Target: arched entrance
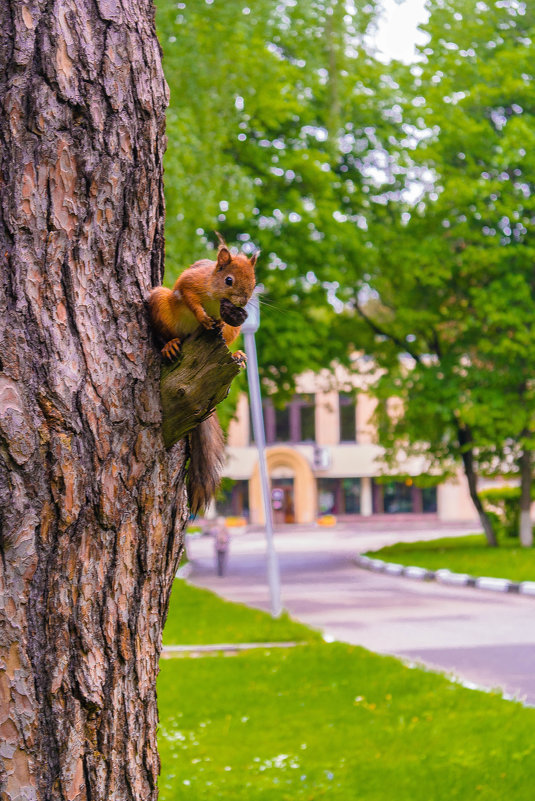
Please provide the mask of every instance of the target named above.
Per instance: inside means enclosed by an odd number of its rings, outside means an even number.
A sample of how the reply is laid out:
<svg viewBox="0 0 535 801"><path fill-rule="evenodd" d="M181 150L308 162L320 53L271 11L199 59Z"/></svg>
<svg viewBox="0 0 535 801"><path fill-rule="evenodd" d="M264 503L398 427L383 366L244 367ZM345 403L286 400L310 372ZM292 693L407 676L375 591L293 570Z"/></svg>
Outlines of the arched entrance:
<svg viewBox="0 0 535 801"><path fill-rule="evenodd" d="M295 484L295 475L294 470L286 467L275 467L270 471L271 487L271 495L273 518L275 524L287 523L288 524L295 523L295 502L294 498Z"/></svg>
<svg viewBox="0 0 535 801"><path fill-rule="evenodd" d="M274 446L266 450L267 467L273 490L280 490L276 495L282 506L273 511L278 518L277 522L289 522L288 518L293 517L295 523L310 523L315 520L316 512L316 483L310 466L305 457L295 450L286 446ZM264 523L259 467L256 463L249 484L249 492L251 521L255 523Z"/></svg>

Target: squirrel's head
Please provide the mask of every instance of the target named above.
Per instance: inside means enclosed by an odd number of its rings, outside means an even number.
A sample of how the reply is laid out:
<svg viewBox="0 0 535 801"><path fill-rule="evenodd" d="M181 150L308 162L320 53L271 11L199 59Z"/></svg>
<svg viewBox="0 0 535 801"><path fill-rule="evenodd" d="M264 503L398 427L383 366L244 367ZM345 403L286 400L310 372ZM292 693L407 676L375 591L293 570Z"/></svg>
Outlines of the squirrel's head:
<svg viewBox="0 0 535 801"><path fill-rule="evenodd" d="M259 250L250 257L242 253L233 254L218 234L220 242L212 286L219 298L227 298L234 306L244 307L252 295L255 287L255 275L254 270Z"/></svg>

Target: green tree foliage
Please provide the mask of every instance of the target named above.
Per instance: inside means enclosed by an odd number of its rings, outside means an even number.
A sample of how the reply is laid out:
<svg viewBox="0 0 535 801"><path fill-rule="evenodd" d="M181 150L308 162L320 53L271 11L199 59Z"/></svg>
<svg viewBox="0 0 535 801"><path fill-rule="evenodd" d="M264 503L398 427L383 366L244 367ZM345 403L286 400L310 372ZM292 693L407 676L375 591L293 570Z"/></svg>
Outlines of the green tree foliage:
<svg viewBox="0 0 535 801"><path fill-rule="evenodd" d="M262 248L257 278L265 287L262 323L258 338L260 366L266 388L287 396L293 391L294 377L308 369L319 370L335 360L344 362L355 349L373 356L379 369L377 416L381 440L389 454L425 452L430 476L453 474L461 456L472 495L491 544L495 538L477 493L478 474L521 473L524 524L530 496L535 360L533 245L529 236L535 222L534 9L518 0L430 0L429 39L414 65L380 64L367 53L363 43L376 7L339 0L221 0L158 0L157 19L170 95L166 165L167 223L167 284L189 263L214 251L214 228L247 251ZM403 414L389 415L388 399L401 398ZM530 525L522 540L530 542Z"/></svg>
<svg viewBox="0 0 535 801"><path fill-rule="evenodd" d="M182 3L159 0L157 20L171 98L168 116L168 150L166 159L167 237L166 283L171 283L185 266L210 252L216 227L230 243L240 243L244 250L262 249L256 274L265 287L262 326L258 337L260 365L264 378L281 392L291 393L295 376L307 369L322 369L332 360L345 358L345 348L326 334L332 317L353 291L344 278L348 262L361 262L363 250L362 212L366 189L361 178L363 161L372 148L372 134L377 117L373 90L381 70L362 48L362 38L373 16L374 2L365 6L331 0L260 0L250 5L244 0L188 0Z"/></svg>
<svg viewBox="0 0 535 801"><path fill-rule="evenodd" d="M534 248L530 237L535 225L535 164L534 11L526 3L433 0L429 5L428 43L421 48L420 61L408 71L393 67L399 123L396 145L391 148L391 183L380 188L369 229L374 261L361 282L359 311L372 335L366 346L385 370L378 384L379 397L400 396L405 413L389 418L384 402L377 407L383 441L392 454L398 445L426 454L434 470L444 473L461 453L475 504L481 506L474 486L477 472L498 473L521 472L525 510L530 508L531 452L534 445L535 297ZM495 541L488 520L479 508L491 543ZM523 538L526 545L531 541L531 526Z"/></svg>

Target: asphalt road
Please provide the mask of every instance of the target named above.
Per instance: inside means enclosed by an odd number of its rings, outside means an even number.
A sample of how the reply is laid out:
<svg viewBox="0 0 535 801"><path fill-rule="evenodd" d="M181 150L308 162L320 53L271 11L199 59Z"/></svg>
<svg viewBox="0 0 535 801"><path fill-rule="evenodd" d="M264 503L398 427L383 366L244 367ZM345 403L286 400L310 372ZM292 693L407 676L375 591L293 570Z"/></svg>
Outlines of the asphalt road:
<svg viewBox="0 0 535 801"><path fill-rule="evenodd" d="M431 528L425 523L388 523L375 521L351 527L331 529L289 527L276 533L275 538L281 571L283 605L293 617L323 631L325 636L363 646L373 651L395 655L406 661L419 662L454 675L467 684L500 689L506 694L535 706L535 598L438 584L373 573L357 568L352 561L354 554L400 540L420 539L465 533L466 529L456 526ZM232 538L226 575L222 579L215 575L213 544L210 537L191 538L187 546L193 569L190 580L229 599L267 610L270 606L265 570L265 547L262 531L254 531Z"/></svg>

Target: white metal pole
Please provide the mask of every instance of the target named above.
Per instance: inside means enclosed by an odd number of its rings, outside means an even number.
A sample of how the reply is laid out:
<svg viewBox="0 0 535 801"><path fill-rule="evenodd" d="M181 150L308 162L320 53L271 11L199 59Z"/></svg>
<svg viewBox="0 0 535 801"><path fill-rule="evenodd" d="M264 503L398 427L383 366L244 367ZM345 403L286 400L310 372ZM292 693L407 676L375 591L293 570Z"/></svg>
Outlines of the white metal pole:
<svg viewBox="0 0 535 801"><path fill-rule="evenodd" d="M254 437L258 452L265 521L267 554L267 570L271 603L271 610L273 617L280 617L282 610L279 564L274 544L272 511L267 466L265 452L265 438L257 356L254 332L258 326L254 325L254 312L258 313L258 299L254 296L247 306L249 312L250 305L256 304L256 309L252 310L250 325L244 324L242 330L247 358L247 373Z"/></svg>

